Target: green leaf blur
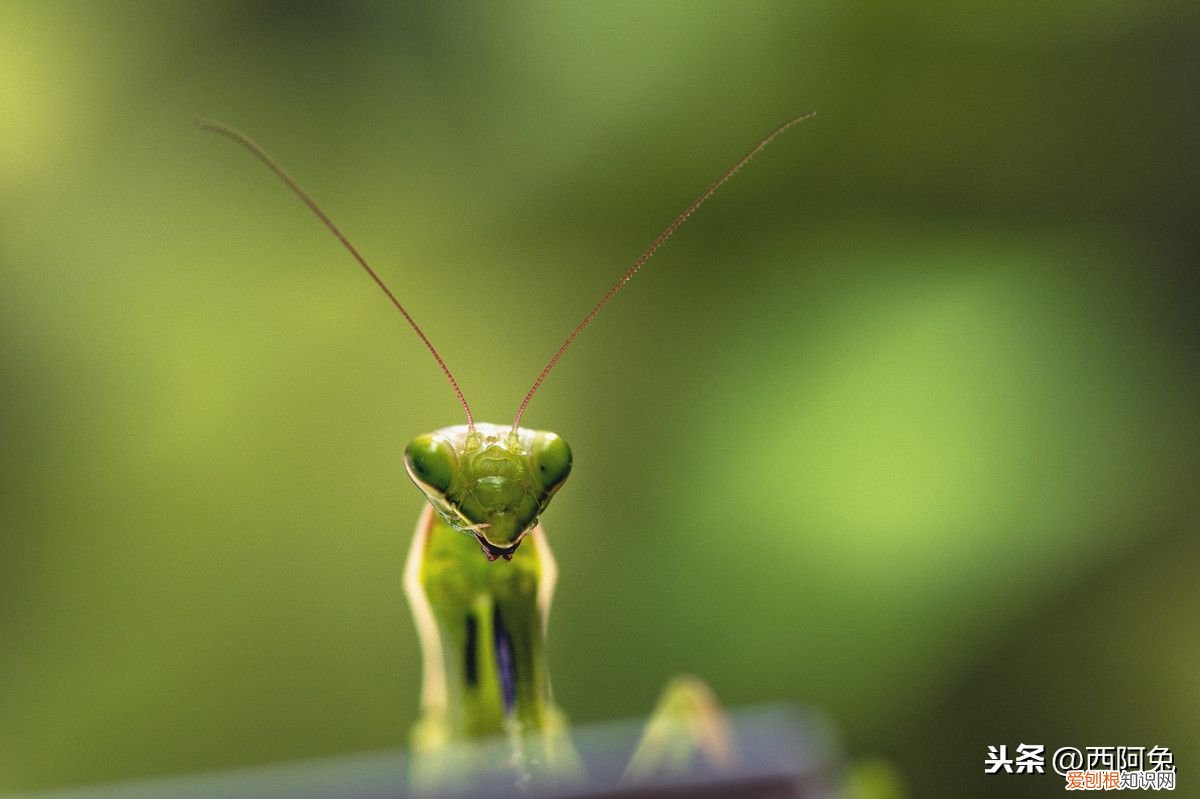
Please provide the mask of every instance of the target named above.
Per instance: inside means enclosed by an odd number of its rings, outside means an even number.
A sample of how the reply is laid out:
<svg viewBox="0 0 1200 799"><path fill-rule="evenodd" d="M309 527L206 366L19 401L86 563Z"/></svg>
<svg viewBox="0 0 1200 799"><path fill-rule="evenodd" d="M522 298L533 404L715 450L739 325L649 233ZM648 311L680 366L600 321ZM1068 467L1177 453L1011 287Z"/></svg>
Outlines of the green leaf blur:
<svg viewBox="0 0 1200 799"><path fill-rule="evenodd" d="M1200 17L1194 3L1064 2L1043 5L847 3L3 3L0 21L0 793L402 746L416 711L420 661L399 578L421 497L404 476L403 448L415 435L464 420L451 392L421 344L330 235L257 162L192 123L205 115L246 130L304 184L389 282L445 356L480 419L506 424L541 366L623 269L708 182L775 124L809 109L819 114L776 142L687 224L577 342L531 404L524 424L561 433L575 452L574 473L544 520L562 571L549 636L557 700L577 723L645 714L671 675L701 673L728 705L796 701L829 714L852 756L882 756L920 797L1059 795L1058 777L982 777L986 745L1163 745L1198 754L1200 385L1197 311Z"/></svg>

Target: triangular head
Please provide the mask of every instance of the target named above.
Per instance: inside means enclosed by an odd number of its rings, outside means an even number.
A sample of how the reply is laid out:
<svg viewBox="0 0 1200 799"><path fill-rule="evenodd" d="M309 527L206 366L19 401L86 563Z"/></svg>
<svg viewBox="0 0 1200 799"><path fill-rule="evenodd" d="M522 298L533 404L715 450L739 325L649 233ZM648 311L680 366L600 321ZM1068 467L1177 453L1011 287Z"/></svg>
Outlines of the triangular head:
<svg viewBox="0 0 1200 799"><path fill-rule="evenodd" d="M481 423L472 428L466 425L449 427L417 437L406 447L404 459L408 474L449 526L476 537L487 559L511 558L525 535L533 529L556 491L571 473L572 455L567 443L555 433Z"/></svg>

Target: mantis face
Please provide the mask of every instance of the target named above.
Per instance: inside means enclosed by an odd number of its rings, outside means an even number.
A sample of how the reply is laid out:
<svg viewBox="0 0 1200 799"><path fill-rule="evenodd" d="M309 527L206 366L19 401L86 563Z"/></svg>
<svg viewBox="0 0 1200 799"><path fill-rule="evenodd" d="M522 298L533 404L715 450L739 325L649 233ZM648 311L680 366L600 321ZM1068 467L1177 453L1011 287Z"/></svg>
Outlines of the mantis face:
<svg viewBox="0 0 1200 799"><path fill-rule="evenodd" d="M449 427L417 437L406 447L404 459L409 476L447 523L459 531L473 535L490 561L500 557L510 559L526 534L533 528L552 497L569 475L572 463L571 451L563 439L554 433L480 423L473 430L465 425Z"/></svg>

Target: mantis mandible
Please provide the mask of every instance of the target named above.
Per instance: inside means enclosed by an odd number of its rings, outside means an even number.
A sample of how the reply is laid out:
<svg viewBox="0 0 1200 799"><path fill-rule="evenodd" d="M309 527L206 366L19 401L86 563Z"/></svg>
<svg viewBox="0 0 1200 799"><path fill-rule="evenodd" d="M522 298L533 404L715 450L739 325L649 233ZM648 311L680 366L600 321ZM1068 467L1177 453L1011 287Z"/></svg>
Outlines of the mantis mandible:
<svg viewBox="0 0 1200 799"><path fill-rule="evenodd" d="M443 792L478 785L486 775L524 788L579 784L584 771L568 735L566 719L553 701L545 651L546 627L557 571L540 517L572 471L572 453L565 441L553 432L521 428L521 420L532 398L572 343L666 241L711 196L774 139L815 112L790 119L765 136L686 207L639 256L569 334L533 382L509 426L476 422L460 387L433 343L365 258L297 182L249 137L221 123L201 120L200 125L241 145L273 171L337 238L403 316L439 366L462 407L467 423L416 437L404 450L405 469L427 501L416 527L404 571L404 586L417 628L423 663L420 718L413 728L410 784L419 793ZM718 767L734 756L722 715L706 686L694 678L681 678L667 688L626 773L632 780L681 769L697 759ZM494 738L500 749L465 745Z"/></svg>

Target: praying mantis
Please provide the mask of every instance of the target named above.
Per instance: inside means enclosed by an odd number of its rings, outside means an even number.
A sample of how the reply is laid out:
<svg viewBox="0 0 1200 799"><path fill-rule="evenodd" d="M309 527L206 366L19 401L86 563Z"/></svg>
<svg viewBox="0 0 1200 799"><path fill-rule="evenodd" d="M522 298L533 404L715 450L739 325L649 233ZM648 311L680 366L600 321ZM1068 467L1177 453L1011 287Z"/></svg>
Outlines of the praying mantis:
<svg viewBox="0 0 1200 799"><path fill-rule="evenodd" d="M558 571L540 517L572 471L572 452L556 433L520 427L531 399L579 335L685 221L754 157L785 131L815 115L812 111L789 120L763 137L687 206L638 257L569 334L533 382L509 426L476 422L464 395L442 356L401 302L351 242L295 180L249 137L219 122L200 120L200 127L234 141L264 163L327 227L406 320L440 368L463 410L467 422L416 437L404 450L407 473L427 501L416 526L404 570L404 588L413 614L422 653L421 715L413 729L409 784L417 794L445 793L498 783L529 790L576 786L584 781L583 767L570 738L566 718L553 701L545 647L547 622ZM668 686L633 755L625 777L639 781L702 763L718 768L728 765L737 754L722 713L707 685L695 678L678 678ZM493 741L489 746L470 746L477 741Z"/></svg>

